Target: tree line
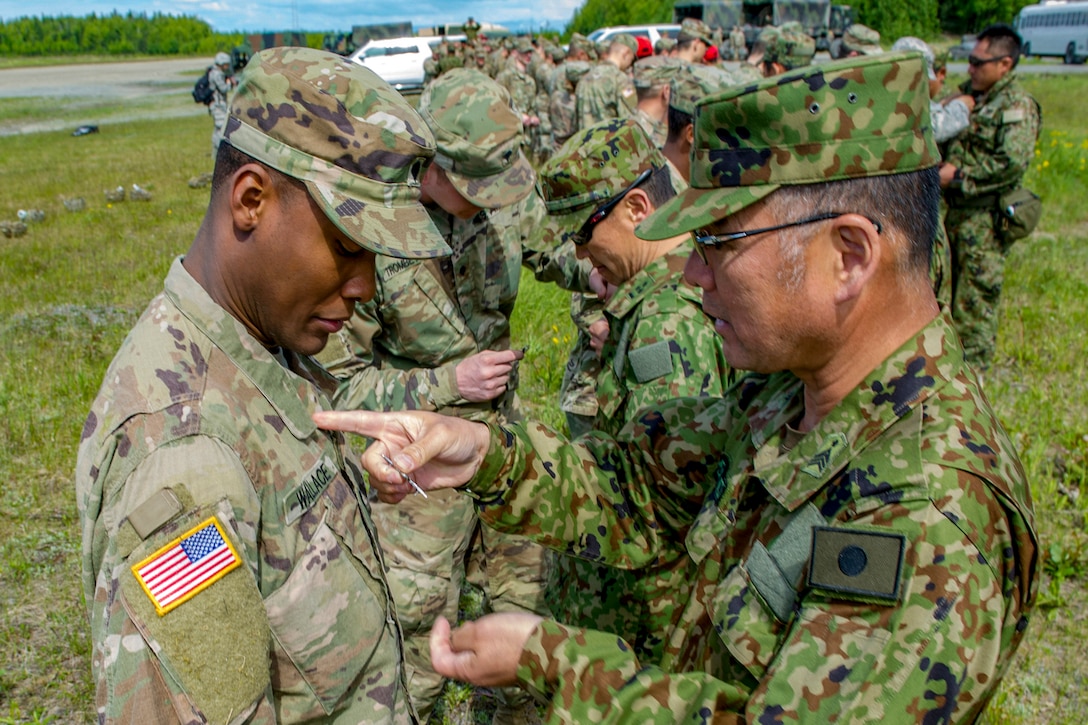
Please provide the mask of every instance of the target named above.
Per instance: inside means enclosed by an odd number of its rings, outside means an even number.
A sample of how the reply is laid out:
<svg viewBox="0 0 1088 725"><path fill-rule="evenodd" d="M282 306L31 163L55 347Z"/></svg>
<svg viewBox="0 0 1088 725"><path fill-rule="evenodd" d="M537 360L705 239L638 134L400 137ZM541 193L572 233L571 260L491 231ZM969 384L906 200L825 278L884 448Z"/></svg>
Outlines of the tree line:
<svg viewBox="0 0 1088 725"><path fill-rule="evenodd" d="M214 32L206 22L192 16L113 12L107 15L44 17L23 17L0 22L0 55L25 56L88 54L103 55L211 55L218 51L230 48L244 41L241 33L227 34Z"/></svg>

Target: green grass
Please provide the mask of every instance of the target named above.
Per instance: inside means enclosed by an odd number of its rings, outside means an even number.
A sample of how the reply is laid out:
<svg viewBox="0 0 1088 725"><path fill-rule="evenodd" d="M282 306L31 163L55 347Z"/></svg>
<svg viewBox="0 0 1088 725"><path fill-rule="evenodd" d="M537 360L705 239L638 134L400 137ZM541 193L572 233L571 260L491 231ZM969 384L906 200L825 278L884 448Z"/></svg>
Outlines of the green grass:
<svg viewBox="0 0 1088 725"><path fill-rule="evenodd" d="M78 433L106 366L136 316L159 288L172 258L185 251L200 221L209 191L187 187L187 179L209 169L210 118L200 115L167 120L117 121L93 135L73 139L67 131L0 137L0 219L13 219L18 209L41 208L48 216L20 239L0 239L0 666L0 723L93 721L86 614L79 583L79 532L72 481ZM1088 284L1088 231L1083 204L1088 179L1082 169L1087 135L1078 115L1088 78L1025 78L1044 106L1044 134L1028 185L1045 197L1046 209L1037 234L1013 247L1009 260L996 365L986 383L990 398L1019 446L1032 483L1045 556L1040 603L1025 642L986 717L987 722L1078 724L1088 721L1088 664L1081 644L1088 636L1088 496L1083 495L1088 467L1088 401L1085 364ZM521 369L521 396L531 416L562 425L554 399L572 333L565 293L525 278L514 318L514 345L529 348ZM478 717L488 708L486 693L451 687L443 708L453 720L468 712ZM0 118L48 118L56 109L23 101L0 101ZM106 204L103 191L135 183L154 191L153 201ZM60 196L84 196L86 211L65 212ZM176 102L190 103L181 89Z"/></svg>

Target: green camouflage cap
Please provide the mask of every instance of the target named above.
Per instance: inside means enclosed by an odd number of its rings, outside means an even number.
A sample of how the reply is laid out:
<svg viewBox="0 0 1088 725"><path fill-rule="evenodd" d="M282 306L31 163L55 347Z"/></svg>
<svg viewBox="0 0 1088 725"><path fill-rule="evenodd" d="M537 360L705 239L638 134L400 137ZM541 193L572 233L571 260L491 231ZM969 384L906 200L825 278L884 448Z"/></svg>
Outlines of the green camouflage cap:
<svg viewBox="0 0 1088 725"><path fill-rule="evenodd" d="M524 37L519 37L515 42L515 49L520 53L531 53L535 50L531 39Z"/></svg>
<svg viewBox="0 0 1088 725"><path fill-rule="evenodd" d="M769 26L760 33L759 40L763 50L762 62L776 62L784 66L788 70L808 65L811 61L815 53L815 43L814 39L802 31L795 28Z"/></svg>
<svg viewBox="0 0 1088 725"><path fill-rule="evenodd" d="M577 32L572 35L569 44L569 46L587 53L591 55L595 53L596 49L592 41L583 35Z"/></svg>
<svg viewBox="0 0 1088 725"><path fill-rule="evenodd" d="M425 258L451 253L420 202L420 179L435 150L434 138L426 124L398 93L371 71L340 56L320 50L297 47L275 47L255 54L241 73L231 99L230 112L223 139L238 150L303 183L330 220L354 243L376 253L396 257Z"/></svg>
<svg viewBox="0 0 1088 725"><path fill-rule="evenodd" d="M664 54L669 52L675 48L677 44L677 40L663 35L655 44L654 49L655 53L659 54Z"/></svg>
<svg viewBox="0 0 1088 725"><path fill-rule="evenodd" d="M658 86L665 86L669 84L680 68L680 61L662 56L649 56L635 62L633 66L633 82L636 88L646 89Z"/></svg>
<svg viewBox="0 0 1088 725"><path fill-rule="evenodd" d="M696 105L709 96L718 94L735 84L733 77L727 72L717 67L711 66L685 64L675 72L671 82L671 87L669 105L679 111L694 116Z"/></svg>
<svg viewBox="0 0 1088 725"><path fill-rule="evenodd" d="M626 189L645 170L652 167L660 170L667 165L666 159L638 123L632 119L609 119L576 133L540 168L538 187L549 216L543 231L544 245L557 245L566 241L581 228L590 215L601 203Z"/></svg>
<svg viewBox="0 0 1088 725"><path fill-rule="evenodd" d="M927 76L929 80L936 80L935 67L935 56L931 47L924 41L919 38L910 36L905 36L896 40L893 44L890 50L893 52L900 51L915 51L921 53L926 64Z"/></svg>
<svg viewBox="0 0 1088 725"><path fill-rule="evenodd" d="M696 107L689 190L663 205L637 228L640 238L656 240L703 228L760 200L783 185L804 185L852 178L904 173L935 166L940 158L930 128L928 87L922 57L913 52L851 58L797 69L750 85L738 86L702 102Z"/></svg>
<svg viewBox="0 0 1088 725"><path fill-rule="evenodd" d="M864 25L855 23L849 26L844 32L842 38L842 46L848 51L866 55L878 54L883 52L880 43L880 36L879 32Z"/></svg>
<svg viewBox="0 0 1088 725"><path fill-rule="evenodd" d="M468 68L454 68L438 77L426 87L419 101L420 112L436 139L435 163L442 168L457 191L469 201L483 208L497 208L516 203L532 192L535 180L533 169L521 150L524 139L520 114L513 109L511 98L505 88L480 71Z"/></svg>
<svg viewBox="0 0 1088 725"><path fill-rule="evenodd" d="M697 39L701 40L709 46L715 45L714 40L713 33L708 25L699 19L691 18L684 18L681 23L681 27L677 37L678 42L682 42L686 40Z"/></svg>
<svg viewBox="0 0 1088 725"><path fill-rule="evenodd" d="M608 42L609 47L613 44L618 43L631 50L632 53L637 55L638 49L638 42L634 36L628 33L620 33L611 37Z"/></svg>

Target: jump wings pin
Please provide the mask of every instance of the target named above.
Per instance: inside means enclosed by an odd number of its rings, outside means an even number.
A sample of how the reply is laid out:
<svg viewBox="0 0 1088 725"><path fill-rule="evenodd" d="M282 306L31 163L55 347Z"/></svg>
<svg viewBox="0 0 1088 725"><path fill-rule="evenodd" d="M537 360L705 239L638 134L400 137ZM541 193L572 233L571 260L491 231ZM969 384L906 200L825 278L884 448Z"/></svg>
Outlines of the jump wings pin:
<svg viewBox="0 0 1088 725"><path fill-rule="evenodd" d="M187 532L158 550L132 567L133 573L161 616L198 594L241 564L240 558L216 519L212 517Z"/></svg>

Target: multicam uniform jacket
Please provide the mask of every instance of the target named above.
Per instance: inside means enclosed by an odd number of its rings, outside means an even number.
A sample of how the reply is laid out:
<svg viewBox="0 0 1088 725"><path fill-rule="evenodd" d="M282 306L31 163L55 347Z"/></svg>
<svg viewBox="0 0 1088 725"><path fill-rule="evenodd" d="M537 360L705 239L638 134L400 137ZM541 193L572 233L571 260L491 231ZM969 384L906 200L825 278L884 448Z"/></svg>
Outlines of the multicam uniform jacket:
<svg viewBox="0 0 1088 725"><path fill-rule="evenodd" d="M318 357L343 382L336 396L337 407L377 410L438 410L476 419L491 417L498 408L509 414L512 392L499 402L473 403L462 398L456 383L455 367L464 359L482 350L506 350L510 343L509 318L515 304L520 278L521 250L513 220L505 216L502 228L491 219L496 212L482 212L468 220L460 220L439 210L431 210L432 219L453 250L452 256L428 260L377 258L377 292L373 301L357 305L354 317Z"/></svg>
<svg viewBox="0 0 1088 725"><path fill-rule="evenodd" d="M484 520L527 533L545 544L625 567L640 566L669 544L678 525L691 524L684 549L699 568L677 628L668 635L661 666L645 666L617 636L546 623L530 634L517 673L523 685L550 698L553 722L672 722L745 720L751 722L972 722L988 701L1025 631L1036 588L1037 545L1030 494L1017 456L968 367L947 319L939 317L887 359L808 434L793 433L790 424L803 413L803 385L790 373L745 377L729 398L676 400L644 414L614 439L593 434L572 445L541 426L498 429L483 465L470 486ZM701 507L693 523L684 511Z"/></svg>
<svg viewBox="0 0 1088 725"><path fill-rule="evenodd" d="M83 532L83 589L90 612L98 722L185 723L212 722L415 722L407 694L400 632L368 506L361 471L340 436L316 429L310 417L315 410L331 408L325 396L333 381L311 360L285 352L273 356L206 294L177 260L166 279L164 293L152 301L114 359L83 430L76 473L76 489ZM239 564L174 608L167 606L174 590L161 589L141 567L163 561L163 553L181 539L183 547L197 529L226 540L232 553L221 550L225 567L232 558Z"/></svg>
<svg viewBox="0 0 1088 725"><path fill-rule="evenodd" d="M655 260L618 288L604 309L611 331L602 353L602 361L596 389L598 409L593 429L615 435L643 408L672 399L690 396L720 398L729 384L729 370L720 338L701 308L700 292L682 280L683 268L691 249L686 243ZM646 664L661 661L663 642L660 635L676 626L684 598L677 602L676 593L686 594L695 572L691 561L676 546L662 552L652 565L632 572L568 556L556 559L557 586L553 609L559 619L570 624L607 630L623 637Z"/></svg>

